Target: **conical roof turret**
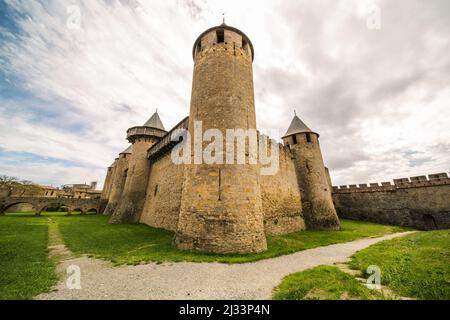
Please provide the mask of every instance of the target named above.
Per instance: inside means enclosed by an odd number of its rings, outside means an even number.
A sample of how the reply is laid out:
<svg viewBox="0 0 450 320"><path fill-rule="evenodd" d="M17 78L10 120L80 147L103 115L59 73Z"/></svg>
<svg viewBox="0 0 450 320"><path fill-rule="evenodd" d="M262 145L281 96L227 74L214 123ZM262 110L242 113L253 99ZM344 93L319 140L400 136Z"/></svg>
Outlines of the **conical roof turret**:
<svg viewBox="0 0 450 320"><path fill-rule="evenodd" d="M144 125L144 127L149 127L158 129L166 131L163 124L161 120L157 111L156 111Z"/></svg>
<svg viewBox="0 0 450 320"><path fill-rule="evenodd" d="M313 133L318 135L320 135L310 129L297 115L295 115L286 133L283 137L284 138L293 135L301 133Z"/></svg>
<svg viewBox="0 0 450 320"><path fill-rule="evenodd" d="M137 139L141 137L148 137L161 138L167 134L167 133L157 112L155 112L147 121L143 126L138 126L128 129L127 134L127 138L132 144Z"/></svg>

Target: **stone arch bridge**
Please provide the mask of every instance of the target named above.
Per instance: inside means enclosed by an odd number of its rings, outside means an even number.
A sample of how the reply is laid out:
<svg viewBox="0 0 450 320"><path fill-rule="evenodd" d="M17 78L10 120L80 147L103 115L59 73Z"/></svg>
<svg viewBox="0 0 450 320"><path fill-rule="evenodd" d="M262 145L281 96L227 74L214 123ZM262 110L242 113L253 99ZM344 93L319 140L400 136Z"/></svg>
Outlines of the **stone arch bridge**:
<svg viewBox="0 0 450 320"><path fill-rule="evenodd" d="M101 199L83 199L61 198L32 197L31 197L8 197L0 200L0 215L4 214L7 209L15 205L20 204L28 204L32 205L35 211L36 215L38 215L44 210L49 207L56 205L63 205L67 207L69 212L80 211L84 213L90 212L95 210L96 213L99 213Z"/></svg>

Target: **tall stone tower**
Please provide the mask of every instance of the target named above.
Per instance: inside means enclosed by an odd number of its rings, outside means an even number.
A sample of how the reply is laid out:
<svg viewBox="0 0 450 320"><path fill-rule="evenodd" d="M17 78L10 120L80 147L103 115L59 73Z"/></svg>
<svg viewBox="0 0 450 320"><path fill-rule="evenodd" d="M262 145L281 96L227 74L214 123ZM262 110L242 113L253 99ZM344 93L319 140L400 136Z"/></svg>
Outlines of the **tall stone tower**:
<svg viewBox="0 0 450 320"><path fill-rule="evenodd" d="M176 241L177 248L220 253L243 252L259 252L267 249L263 223L262 205L259 180L259 166L248 164L248 154L246 154L246 164L195 164L195 155L191 154L192 164L186 166ZM190 133L193 138L195 122L201 121L203 134L207 129L218 129L226 137L226 129L256 129L252 64L254 56L254 51L251 41L243 32L235 28L223 24L203 32L195 42L193 50L194 69L189 124Z"/></svg>
<svg viewBox="0 0 450 320"><path fill-rule="evenodd" d="M101 201L99 211L101 213L103 213L107 205L110 193L112 182L112 181L114 174L115 167L117 163L116 159L112 165L107 169L107 174L104 183L103 190L101 196Z"/></svg>
<svg viewBox="0 0 450 320"><path fill-rule="evenodd" d="M295 116L287 132L283 138L284 144L289 146L294 156L294 161L298 183L302 197L301 199L303 212L307 228L311 229L328 230L340 230L340 225L332 199L332 195L319 143L319 134L315 133L309 128L295 114Z"/></svg>
<svg viewBox="0 0 450 320"><path fill-rule="evenodd" d="M128 164L129 172L119 204L116 210L110 219L110 223L134 223L138 222L145 202L147 185L150 172L150 164L147 155L148 149L162 138L168 132L166 132L157 112L142 126L130 128L127 132L127 140L132 143L133 151Z"/></svg>
<svg viewBox="0 0 450 320"><path fill-rule="evenodd" d="M123 190L128 173L128 165L129 159L132 153L132 146L129 146L128 148L119 154L119 158L115 162L114 173L111 179L111 186L109 192L108 203L103 213L105 215L112 215L115 211L120 200Z"/></svg>

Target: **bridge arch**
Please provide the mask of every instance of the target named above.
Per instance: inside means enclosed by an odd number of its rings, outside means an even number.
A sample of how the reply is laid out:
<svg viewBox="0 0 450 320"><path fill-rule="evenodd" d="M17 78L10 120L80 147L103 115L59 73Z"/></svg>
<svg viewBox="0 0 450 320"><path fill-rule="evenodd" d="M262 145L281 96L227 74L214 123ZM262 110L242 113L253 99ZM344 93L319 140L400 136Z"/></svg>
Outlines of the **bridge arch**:
<svg viewBox="0 0 450 320"><path fill-rule="evenodd" d="M58 200L58 201L48 203L43 205L38 213L40 216L43 212L47 212L46 210L50 209L54 209L59 211L62 208L60 207L64 207L68 208L69 207L67 205L62 202ZM68 211L71 209L67 209L67 213L69 213ZM63 212L65 211L61 211L59 212Z"/></svg>
<svg viewBox="0 0 450 320"><path fill-rule="evenodd" d="M33 203L25 201L14 201L9 203L8 203L3 206L0 205L0 214L8 214L8 210L15 206L23 204L27 204L31 206L33 209L33 213L36 215L38 211L37 210L36 206Z"/></svg>
<svg viewBox="0 0 450 320"><path fill-rule="evenodd" d="M35 210L35 213L39 215L44 209L52 205L62 205L68 208L68 212L78 209L84 214L89 210L95 210L98 214L101 200L99 199L84 199L62 198L29 197L8 197L0 200L0 214L4 214L5 210L15 205L22 203L27 203L33 206Z"/></svg>
<svg viewBox="0 0 450 320"><path fill-rule="evenodd" d="M71 210L71 213L74 213L79 212L81 214L85 214L85 211L81 208L73 208L75 209Z"/></svg>
<svg viewBox="0 0 450 320"><path fill-rule="evenodd" d="M434 230L438 229L437 226L435 219L431 214L424 214L422 217L423 229L426 230Z"/></svg>

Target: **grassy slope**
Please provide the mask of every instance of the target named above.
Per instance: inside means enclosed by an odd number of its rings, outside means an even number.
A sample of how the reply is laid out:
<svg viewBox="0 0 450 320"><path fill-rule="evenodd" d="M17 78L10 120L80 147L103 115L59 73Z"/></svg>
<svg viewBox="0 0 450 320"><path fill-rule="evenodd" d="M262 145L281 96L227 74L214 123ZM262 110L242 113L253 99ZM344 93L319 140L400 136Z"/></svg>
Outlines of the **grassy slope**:
<svg viewBox="0 0 450 320"><path fill-rule="evenodd" d="M48 238L48 228L46 219L41 219L21 217L0 217L0 268L1 272L0 281L0 300L9 299L30 299L40 293L48 291L56 282L57 278L54 272L54 263L49 260L47 248Z"/></svg>
<svg viewBox="0 0 450 320"><path fill-rule="evenodd" d="M381 242L355 254L349 264L351 268L360 270L364 273L369 265L376 265L380 267L382 284L386 285L398 295L421 299L439 299L450 300L450 230L443 231L423 232L417 233L400 238ZM384 298L375 291L370 291L351 276L344 273L335 267L321 266L301 272L287 276L275 291L274 298L279 299L298 300L310 298L329 299L339 299L344 292L352 293L354 298L361 299Z"/></svg>
<svg viewBox="0 0 450 320"><path fill-rule="evenodd" d="M329 300L354 299L363 300L384 299L383 295L375 290L371 290L364 286L357 280L353 277L341 271L337 267L329 266L320 266L306 271L292 274L284 278L281 284L275 290L273 298L277 300Z"/></svg>
<svg viewBox="0 0 450 320"><path fill-rule="evenodd" d="M424 299L450 299L450 230L441 230L443 231L423 232L414 234L401 238L383 242L361 251L355 254L350 263L350 267L365 271L369 265L378 265L381 269L381 279L382 283L388 286L399 295Z"/></svg>
<svg viewBox="0 0 450 320"><path fill-rule="evenodd" d="M287 254L311 248L337 243L346 242L361 238L379 236L405 230L404 228L379 225L370 223L349 221L342 221L343 231L339 232L313 231L307 231L286 235L268 237L269 250L260 254L234 255L219 255L180 251L173 247L172 242L174 234L171 232L153 228L143 225L107 225L107 218L102 216L92 216L90 217L65 217L57 218L60 225L60 230L66 244L72 252L79 254L90 254L96 257L112 261L118 264L136 264L151 261L161 262L168 261L181 261L239 263L255 261Z"/></svg>

